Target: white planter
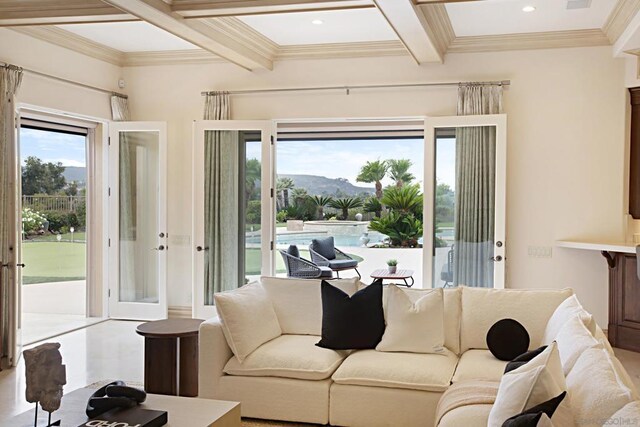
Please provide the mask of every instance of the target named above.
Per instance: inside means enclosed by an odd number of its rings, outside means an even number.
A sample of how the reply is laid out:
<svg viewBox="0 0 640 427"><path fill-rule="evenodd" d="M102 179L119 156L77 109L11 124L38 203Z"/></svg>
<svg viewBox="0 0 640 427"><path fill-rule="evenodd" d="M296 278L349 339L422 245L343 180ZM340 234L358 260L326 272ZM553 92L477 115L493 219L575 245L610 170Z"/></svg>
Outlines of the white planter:
<svg viewBox="0 0 640 427"><path fill-rule="evenodd" d="M397 270L397 266L388 266L388 272L391 274L395 274Z"/></svg>

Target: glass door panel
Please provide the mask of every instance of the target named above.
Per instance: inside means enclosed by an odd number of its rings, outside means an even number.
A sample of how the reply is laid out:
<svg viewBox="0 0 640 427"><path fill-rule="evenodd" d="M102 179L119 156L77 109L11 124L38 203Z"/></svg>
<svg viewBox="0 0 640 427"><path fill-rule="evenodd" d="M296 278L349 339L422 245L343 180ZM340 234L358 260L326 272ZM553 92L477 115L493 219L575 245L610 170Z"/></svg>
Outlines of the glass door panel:
<svg viewBox="0 0 640 427"><path fill-rule="evenodd" d="M111 250L110 275L110 316L116 318L141 319L149 320L165 318L167 313L166 290L166 254L167 248L166 221L166 143L164 123L146 123L127 122L111 124L111 164L110 209L111 215L110 246Z"/></svg>
<svg viewBox="0 0 640 427"><path fill-rule="evenodd" d="M196 317L206 318L214 316L214 295L219 292L236 289L259 278L263 274L271 274L271 256L270 252L271 228L269 223L270 195L269 163L270 155L270 122L220 121L202 121L195 124L194 135L195 139L193 168L194 172L194 242L195 246L194 267L194 313Z"/></svg>
<svg viewBox="0 0 640 427"><path fill-rule="evenodd" d="M432 252L426 261L425 269L430 270L434 287L453 287L461 285L473 287L504 288L505 240L505 203L506 117L502 115L488 116L467 116L427 119L427 147L433 157L433 173L427 173L431 195L424 202L431 201L433 214L429 227L425 226L425 237L431 240Z"/></svg>

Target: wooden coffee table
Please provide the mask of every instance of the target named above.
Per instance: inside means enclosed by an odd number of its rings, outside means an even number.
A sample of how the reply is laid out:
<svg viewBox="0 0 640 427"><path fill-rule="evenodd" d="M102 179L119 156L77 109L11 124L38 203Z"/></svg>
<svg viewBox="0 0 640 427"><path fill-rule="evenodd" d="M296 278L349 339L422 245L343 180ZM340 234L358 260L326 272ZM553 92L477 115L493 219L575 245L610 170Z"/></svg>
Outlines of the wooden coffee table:
<svg viewBox="0 0 640 427"><path fill-rule="evenodd" d="M148 394L146 400L140 407L147 409L168 411L168 422L165 426L174 427L241 427L240 403L234 402L194 398ZM97 389L85 387L64 395L62 401L60 409L53 413L52 420L62 420L61 425L67 427L76 427L88 421L85 410L88 399ZM2 427L18 427L33 426L34 418L34 409L2 422ZM39 426L46 426L47 412L39 410Z"/></svg>
<svg viewBox="0 0 640 427"><path fill-rule="evenodd" d="M144 388L149 393L194 397L198 395L198 341L199 327L203 320L197 319L168 319L143 323L136 328L136 332L145 337Z"/></svg>
<svg viewBox="0 0 640 427"><path fill-rule="evenodd" d="M398 270L394 273L389 273L388 269L378 269L371 273L370 277L375 279L390 280L403 280L404 286L408 287L412 287L414 283L413 272L415 271L407 269L402 270ZM410 279L410 283L408 283L407 279Z"/></svg>

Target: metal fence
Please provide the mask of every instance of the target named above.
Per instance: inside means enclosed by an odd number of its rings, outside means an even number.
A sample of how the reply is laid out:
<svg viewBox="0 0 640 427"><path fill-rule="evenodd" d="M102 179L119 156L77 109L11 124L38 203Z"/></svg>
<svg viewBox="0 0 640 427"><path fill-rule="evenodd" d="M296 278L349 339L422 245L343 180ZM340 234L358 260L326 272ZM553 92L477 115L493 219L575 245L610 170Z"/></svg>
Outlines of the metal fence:
<svg viewBox="0 0 640 427"><path fill-rule="evenodd" d="M40 195L36 196L22 196L22 204L23 208L30 208L37 211L57 211L76 212L80 206L85 205L85 196L59 196Z"/></svg>

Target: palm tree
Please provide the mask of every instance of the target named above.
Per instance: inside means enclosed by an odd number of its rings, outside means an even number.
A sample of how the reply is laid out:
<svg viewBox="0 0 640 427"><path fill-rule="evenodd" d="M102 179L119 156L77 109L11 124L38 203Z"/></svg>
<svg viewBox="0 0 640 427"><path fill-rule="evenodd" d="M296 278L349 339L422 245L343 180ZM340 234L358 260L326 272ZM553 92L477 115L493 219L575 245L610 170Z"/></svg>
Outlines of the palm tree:
<svg viewBox="0 0 640 427"><path fill-rule="evenodd" d="M294 188L291 193L295 205L301 205L304 201L305 199L309 197L307 190L303 188Z"/></svg>
<svg viewBox="0 0 640 427"><path fill-rule="evenodd" d="M366 199L363 206L363 210L366 212L370 213L374 213L377 218L380 218L382 210L382 205L380 201L376 197L372 196L370 196L370 197Z"/></svg>
<svg viewBox="0 0 640 427"><path fill-rule="evenodd" d="M395 181L397 187L402 187L404 183L408 183L415 179L415 176L408 171L412 165L412 161L408 159L392 159L387 161L389 168L389 177Z"/></svg>
<svg viewBox="0 0 640 427"><path fill-rule="evenodd" d="M331 207L342 210L342 219L345 220L348 218L348 210L350 209L357 208L362 206L362 200L358 198L342 198L340 199L336 199L327 204Z"/></svg>
<svg viewBox="0 0 640 427"><path fill-rule="evenodd" d="M356 179L357 182L375 183L376 195L378 199L382 198L383 194L381 181L385 176L388 170L388 165L386 161L377 160L372 162L368 161L361 169L359 174Z"/></svg>
<svg viewBox="0 0 640 427"><path fill-rule="evenodd" d="M261 176L261 164L259 160L255 159L249 159L246 161L245 172L245 199L246 203L254 197L256 188L257 187L256 182L260 180Z"/></svg>
<svg viewBox="0 0 640 427"><path fill-rule="evenodd" d="M331 197L327 196L313 196L312 199L314 203L317 207L318 215L318 219L321 219L320 220L324 219L324 214L323 210L326 205L330 204L333 200Z"/></svg>
<svg viewBox="0 0 640 427"><path fill-rule="evenodd" d="M294 183L292 179L284 177L286 178L279 178L277 181L277 191L282 194L282 202L285 209L289 207L289 190L294 188Z"/></svg>

